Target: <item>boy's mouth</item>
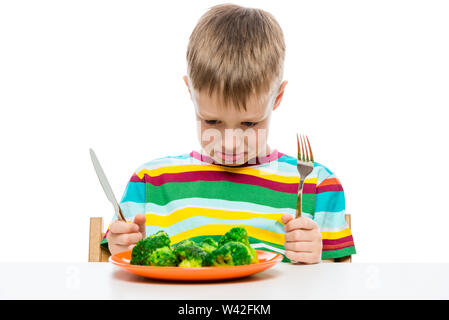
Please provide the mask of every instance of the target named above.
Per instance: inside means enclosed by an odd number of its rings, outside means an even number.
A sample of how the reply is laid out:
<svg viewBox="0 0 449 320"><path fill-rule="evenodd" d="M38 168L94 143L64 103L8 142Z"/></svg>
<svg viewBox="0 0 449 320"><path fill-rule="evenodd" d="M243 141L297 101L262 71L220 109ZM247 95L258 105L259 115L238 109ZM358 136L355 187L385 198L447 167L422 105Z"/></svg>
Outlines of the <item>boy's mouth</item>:
<svg viewBox="0 0 449 320"><path fill-rule="evenodd" d="M245 153L233 154L229 154L223 153L219 151L216 151L217 156L224 161L229 162L233 162L241 160L244 157Z"/></svg>

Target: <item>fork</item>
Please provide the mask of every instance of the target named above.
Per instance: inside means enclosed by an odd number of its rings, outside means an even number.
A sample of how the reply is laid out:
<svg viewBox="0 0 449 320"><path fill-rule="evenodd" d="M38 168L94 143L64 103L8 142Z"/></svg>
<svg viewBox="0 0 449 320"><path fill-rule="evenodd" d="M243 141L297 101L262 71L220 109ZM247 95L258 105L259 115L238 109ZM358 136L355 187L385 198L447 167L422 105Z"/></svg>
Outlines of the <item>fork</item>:
<svg viewBox="0 0 449 320"><path fill-rule="evenodd" d="M297 133L297 143L298 153L297 168L300 175L300 180L298 192L297 203L296 218L301 217L302 211L302 198L303 184L305 179L312 171L314 167L314 162L313 155L308 137L301 135L301 139L299 138ZM307 139L307 145L305 144Z"/></svg>

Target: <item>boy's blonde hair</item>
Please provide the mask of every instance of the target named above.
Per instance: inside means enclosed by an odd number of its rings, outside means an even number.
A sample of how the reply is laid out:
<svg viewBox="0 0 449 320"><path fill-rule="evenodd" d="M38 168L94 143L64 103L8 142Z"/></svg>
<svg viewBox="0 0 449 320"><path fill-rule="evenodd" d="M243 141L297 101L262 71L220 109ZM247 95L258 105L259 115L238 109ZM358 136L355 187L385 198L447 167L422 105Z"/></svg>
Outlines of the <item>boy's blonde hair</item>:
<svg viewBox="0 0 449 320"><path fill-rule="evenodd" d="M246 112L246 104L249 98L253 95L259 99L272 94L278 89L283 76L283 70L285 55L285 44L282 29L273 16L264 10L253 8L247 8L233 4L221 4L212 7L200 18L190 37L187 52L187 72L193 88L199 91L207 90L210 97L215 90L223 105L227 105L231 101L238 110L242 107Z"/></svg>

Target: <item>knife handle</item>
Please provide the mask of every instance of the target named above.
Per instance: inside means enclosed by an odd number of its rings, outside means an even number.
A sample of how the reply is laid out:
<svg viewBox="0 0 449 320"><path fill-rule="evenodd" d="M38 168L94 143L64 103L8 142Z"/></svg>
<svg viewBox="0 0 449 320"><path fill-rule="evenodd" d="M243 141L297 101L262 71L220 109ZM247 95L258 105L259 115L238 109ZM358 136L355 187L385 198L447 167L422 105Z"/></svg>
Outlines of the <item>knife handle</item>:
<svg viewBox="0 0 449 320"><path fill-rule="evenodd" d="M126 222L126 220L124 216L120 207L120 205L118 205L118 219L122 221Z"/></svg>

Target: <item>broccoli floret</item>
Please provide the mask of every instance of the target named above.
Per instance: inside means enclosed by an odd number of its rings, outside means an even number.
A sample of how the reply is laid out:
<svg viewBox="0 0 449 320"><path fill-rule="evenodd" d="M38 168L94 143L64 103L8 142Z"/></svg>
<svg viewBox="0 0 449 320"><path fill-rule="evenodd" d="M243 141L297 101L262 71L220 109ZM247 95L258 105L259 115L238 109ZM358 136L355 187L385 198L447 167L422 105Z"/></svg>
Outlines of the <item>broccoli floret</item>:
<svg viewBox="0 0 449 320"><path fill-rule="evenodd" d="M199 245L195 244L187 244L185 245L180 245L175 248L174 252L180 262L177 266L184 267L199 267L203 266L204 261L207 254Z"/></svg>
<svg viewBox="0 0 449 320"><path fill-rule="evenodd" d="M162 230L137 242L132 251L131 259L130 264L135 265L149 265L150 263L149 259L154 250L158 249L163 247L170 246L170 239L167 233Z"/></svg>
<svg viewBox="0 0 449 320"><path fill-rule="evenodd" d="M207 253L209 253L217 249L218 247L218 245L216 241L212 238L206 238L199 244L203 249Z"/></svg>
<svg viewBox="0 0 449 320"><path fill-rule="evenodd" d="M185 245L194 245L197 243L195 242L190 239L186 239L184 240L183 240L173 245L173 249L174 248Z"/></svg>
<svg viewBox="0 0 449 320"><path fill-rule="evenodd" d="M234 241L239 242L247 246L250 252L251 256L251 263L258 263L258 256L256 250L251 247L248 238L248 231L243 227L234 227L226 233L221 237L218 245L220 247L229 242Z"/></svg>
<svg viewBox="0 0 449 320"><path fill-rule="evenodd" d="M153 244L153 250L166 246L170 246L170 240L169 236L166 231L161 230L156 233L150 236L149 236Z"/></svg>
<svg viewBox="0 0 449 320"><path fill-rule="evenodd" d="M149 241L149 237L139 240L133 248L132 251L130 264L133 265L149 265L149 258L152 252L151 248L153 244Z"/></svg>
<svg viewBox="0 0 449 320"><path fill-rule="evenodd" d="M256 250L250 246L248 246L249 251L251 256L251 263L257 263L259 262L258 255Z"/></svg>
<svg viewBox="0 0 449 320"><path fill-rule="evenodd" d="M252 260L251 252L249 247L240 242L234 241L229 241L222 246L208 254L206 258L205 265L210 266L233 266L251 264Z"/></svg>
<svg viewBox="0 0 449 320"><path fill-rule="evenodd" d="M220 238L218 245L221 246L231 241L241 242L242 243L249 246L248 234L247 230L243 227L233 227Z"/></svg>
<svg viewBox="0 0 449 320"><path fill-rule="evenodd" d="M153 251L149 258L150 264L153 266L177 266L179 262L176 255L170 247L163 247L157 249Z"/></svg>

